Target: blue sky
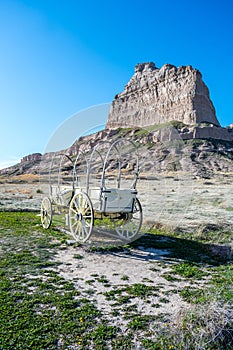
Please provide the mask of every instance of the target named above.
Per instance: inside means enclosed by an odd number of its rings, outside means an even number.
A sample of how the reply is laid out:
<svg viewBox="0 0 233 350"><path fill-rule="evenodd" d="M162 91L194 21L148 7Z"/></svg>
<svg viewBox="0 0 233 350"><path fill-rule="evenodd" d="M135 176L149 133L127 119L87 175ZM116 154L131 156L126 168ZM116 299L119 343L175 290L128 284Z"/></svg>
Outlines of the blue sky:
<svg viewBox="0 0 233 350"><path fill-rule="evenodd" d="M92 106L111 102L116 93L120 92L133 74L135 65L140 62L154 61L158 68L168 62L177 66L190 65L200 70L207 85L221 125L226 126L233 122L232 88L233 84L233 49L232 45L233 29L233 6L230 0L162 1L142 1L120 0L116 1L44 0L0 0L0 116L1 120L0 155L0 165L4 162L14 161L33 152L44 152L45 148L54 132L65 120L79 111ZM81 116L80 124L84 130L106 122L106 113L98 114L91 121Z"/></svg>

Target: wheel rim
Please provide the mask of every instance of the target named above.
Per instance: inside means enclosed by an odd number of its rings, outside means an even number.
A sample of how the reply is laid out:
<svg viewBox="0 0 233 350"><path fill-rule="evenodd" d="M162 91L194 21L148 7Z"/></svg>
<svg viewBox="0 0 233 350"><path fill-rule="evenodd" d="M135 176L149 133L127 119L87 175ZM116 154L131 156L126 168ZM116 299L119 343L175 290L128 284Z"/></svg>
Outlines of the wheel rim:
<svg viewBox="0 0 233 350"><path fill-rule="evenodd" d="M139 233L142 223L142 208L140 203L138 199L136 197L136 201L135 201L133 213L127 213L124 218L118 219L114 219L114 226L117 233L120 237L126 240L130 240L131 239Z"/></svg>
<svg viewBox="0 0 233 350"><path fill-rule="evenodd" d="M41 221L43 228L48 229L50 227L52 220L52 207L50 199L48 197L44 197L41 204Z"/></svg>
<svg viewBox="0 0 233 350"><path fill-rule="evenodd" d="M81 192L75 195L72 200L70 204L69 213L69 218L70 230L73 236L76 240L80 242L84 242L88 240L92 232L93 224L93 220L94 216L91 202L89 198L86 194Z"/></svg>

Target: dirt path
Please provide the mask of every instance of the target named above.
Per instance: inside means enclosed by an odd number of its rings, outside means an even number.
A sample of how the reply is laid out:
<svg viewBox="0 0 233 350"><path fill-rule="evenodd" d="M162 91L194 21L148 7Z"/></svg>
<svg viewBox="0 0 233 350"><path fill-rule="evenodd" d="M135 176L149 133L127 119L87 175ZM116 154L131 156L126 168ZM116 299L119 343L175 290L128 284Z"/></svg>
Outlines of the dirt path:
<svg viewBox="0 0 233 350"><path fill-rule="evenodd" d="M179 293L183 288L190 286L200 288L208 281L208 277L198 281L183 279L183 278L171 280L166 278L167 274L172 273L171 266L176 262L169 258L169 250L163 249L146 248L142 246L133 249L117 252L108 252L104 253L90 252L83 248L70 246L64 250L60 250L54 258L54 259L60 263L58 270L62 277L74 283L75 287L83 297L95 302L99 310L101 311L111 324L120 327L124 332L127 327L128 322L127 313L132 316L134 314L154 316L156 318L160 317L163 322L166 317L170 320L173 316L175 317L180 310L188 305L181 297Z"/></svg>

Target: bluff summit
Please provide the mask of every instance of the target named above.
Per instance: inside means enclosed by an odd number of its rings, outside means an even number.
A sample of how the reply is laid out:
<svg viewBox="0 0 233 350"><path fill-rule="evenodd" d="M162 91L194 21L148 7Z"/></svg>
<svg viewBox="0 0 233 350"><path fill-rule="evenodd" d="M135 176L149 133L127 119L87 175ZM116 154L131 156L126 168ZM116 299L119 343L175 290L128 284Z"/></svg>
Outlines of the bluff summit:
<svg viewBox="0 0 233 350"><path fill-rule="evenodd" d="M141 63L136 65L134 74L125 87L123 91L115 96L111 106L107 124L107 128L111 129L121 127L143 127L157 124L161 124L176 120L188 125L204 123L210 123L216 126L220 126L216 116L215 108L210 98L208 87L203 81L200 71L189 66L183 66L179 67L169 64L163 65L159 70L152 61L148 63Z"/></svg>

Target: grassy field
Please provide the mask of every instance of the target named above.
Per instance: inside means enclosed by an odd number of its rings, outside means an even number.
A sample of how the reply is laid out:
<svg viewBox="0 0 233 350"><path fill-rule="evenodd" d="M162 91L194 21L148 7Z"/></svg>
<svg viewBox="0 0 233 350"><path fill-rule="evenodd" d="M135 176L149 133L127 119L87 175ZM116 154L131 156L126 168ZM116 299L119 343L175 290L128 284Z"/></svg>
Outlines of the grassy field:
<svg viewBox="0 0 233 350"><path fill-rule="evenodd" d="M164 293L161 286L144 276L143 283L127 283L130 278L128 274L121 275L122 285L111 289L111 280L103 275L99 276L94 274L84 281L87 287L84 295L71 280L64 279L59 272L59 262L55 257L58 252L68 252L69 248L66 235L53 229L45 230L41 228L39 219L34 213L0 212L0 350L33 349L94 349L98 350L111 349L115 350L124 349L162 349L167 350L176 349L198 350L233 349L233 267L231 253L227 246L232 238L232 232L197 232L196 234L172 233L155 230L148 231L141 239L117 250L127 250L129 254L140 246L146 249L165 249L169 251L169 259L161 260L150 265L151 270L160 274L164 280L169 282L170 290ZM169 302L170 295L178 295L186 304L186 308L181 308L174 316L167 313L152 314L154 313L142 314L137 306L137 301L148 305L152 311ZM111 321L99 307L95 300L99 293L93 286L99 284L107 287L102 293L102 297L111 304ZM96 247L88 248L83 247L85 254L102 254L106 256L114 251L114 247L101 248ZM77 262L84 260L80 251L72 256ZM158 303L151 303L151 295L157 296ZM122 329L121 320L125 321ZM182 287L176 288L179 282Z"/></svg>

